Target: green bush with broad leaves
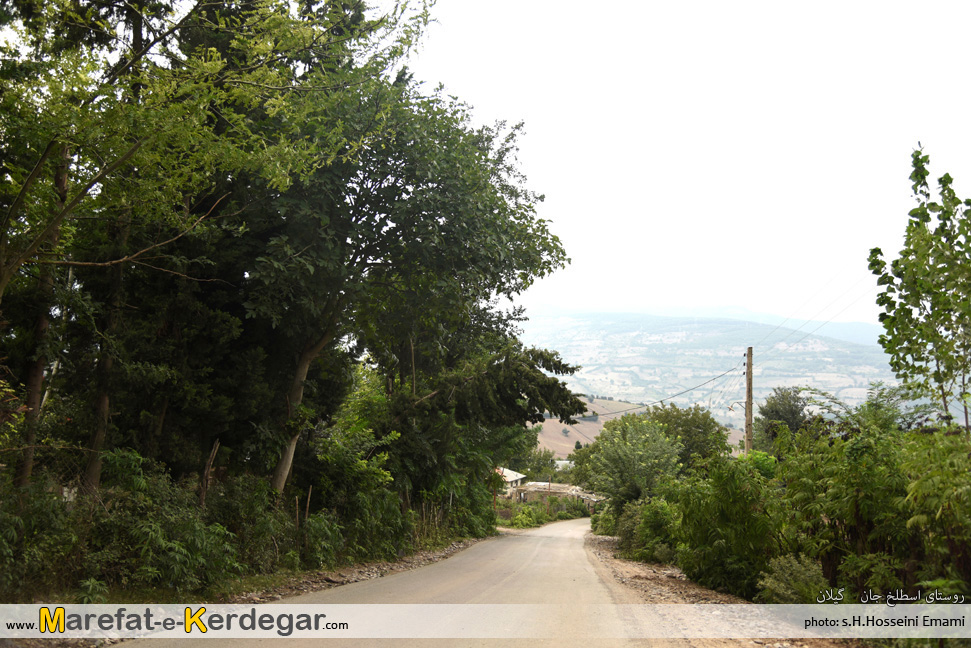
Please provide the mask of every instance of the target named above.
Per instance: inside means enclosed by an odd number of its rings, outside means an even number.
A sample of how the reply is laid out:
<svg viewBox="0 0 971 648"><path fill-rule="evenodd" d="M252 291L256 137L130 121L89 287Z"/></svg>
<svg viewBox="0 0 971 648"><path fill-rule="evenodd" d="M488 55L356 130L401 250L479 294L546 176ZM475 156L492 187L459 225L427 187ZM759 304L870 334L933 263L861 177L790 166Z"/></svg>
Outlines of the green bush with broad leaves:
<svg viewBox="0 0 971 648"><path fill-rule="evenodd" d="M726 457L715 457L708 462L704 472L699 472L680 483L676 490L677 504L682 514L676 560L688 577L703 585L751 599L758 591L758 575L767 568L769 558L778 552L778 520L771 516L767 503L771 496L768 482L753 464Z"/></svg>
<svg viewBox="0 0 971 648"><path fill-rule="evenodd" d="M789 551L805 553L818 559L829 584L847 587L851 592L880 591L917 585L914 569L920 560L921 537L906 525L907 517L904 499L909 479L902 468L901 459L906 440L901 433L875 426L858 427L847 437L835 435L833 426L817 426L794 436L791 445L783 449L784 459L779 469L780 497L773 502L774 514L783 525L783 536Z"/></svg>

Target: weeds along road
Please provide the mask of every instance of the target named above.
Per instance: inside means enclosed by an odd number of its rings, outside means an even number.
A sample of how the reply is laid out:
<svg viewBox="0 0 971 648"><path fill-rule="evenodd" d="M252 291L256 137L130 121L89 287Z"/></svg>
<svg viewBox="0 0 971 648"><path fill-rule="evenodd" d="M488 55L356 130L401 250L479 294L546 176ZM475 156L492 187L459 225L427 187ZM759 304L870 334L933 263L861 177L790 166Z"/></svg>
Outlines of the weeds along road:
<svg viewBox="0 0 971 648"><path fill-rule="evenodd" d="M532 638L448 639L213 639L176 641L181 646L196 640L205 648L243 647L274 643L299 648L312 644L316 646L585 646L623 646L688 645L687 641L669 641L624 639L630 626L620 605L642 603L636 593L616 582L605 567L584 546L584 535L589 532L589 518L561 522L480 542L445 560L411 571L281 600L278 604L317 604L321 605L352 604L543 604L541 613L532 606L513 607L514 611L530 610L529 619L516 618L516 614L491 620L497 636L510 636L528 625ZM410 621L423 626L438 627L448 620L430 614ZM170 648L168 640L155 639L139 641L139 648ZM595 615L583 611L586 606L597 606Z"/></svg>

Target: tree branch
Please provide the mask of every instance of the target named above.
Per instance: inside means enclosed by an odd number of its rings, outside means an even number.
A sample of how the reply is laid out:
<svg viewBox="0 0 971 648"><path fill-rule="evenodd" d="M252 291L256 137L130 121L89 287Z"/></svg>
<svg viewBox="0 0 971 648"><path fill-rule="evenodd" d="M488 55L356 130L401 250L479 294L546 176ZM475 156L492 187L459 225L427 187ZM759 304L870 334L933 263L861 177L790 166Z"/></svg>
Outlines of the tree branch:
<svg viewBox="0 0 971 648"><path fill-rule="evenodd" d="M160 272L172 274L185 279L201 283L213 282L214 283L221 283L235 287L233 284L223 279L217 278L204 279L190 276L170 269L164 268L139 261L133 261L134 264L144 266Z"/></svg>
<svg viewBox="0 0 971 648"><path fill-rule="evenodd" d="M12 272L17 268L23 265L30 257L34 255L41 246L88 193L90 189L111 173L129 160L149 138L147 137L138 140L119 158L98 172L52 220L25 250L12 262L1 269L6 272Z"/></svg>
<svg viewBox="0 0 971 648"><path fill-rule="evenodd" d="M152 250L164 246L181 238L190 232L203 220L207 218L223 199L230 195L227 193L218 199L208 212L197 219L186 229L175 236L165 241L160 242L121 258L109 261L101 262L88 262L57 260L39 261L39 263L75 267L106 267L134 261L135 259Z"/></svg>
<svg viewBox="0 0 971 648"><path fill-rule="evenodd" d="M182 27L187 20L204 4L210 4L199 0L186 14L183 18L153 39L121 66L109 74L104 80L102 85L106 86L112 83L137 62L143 58L153 48L160 42ZM95 99L93 95L85 104L89 103Z"/></svg>
<svg viewBox="0 0 971 648"><path fill-rule="evenodd" d="M30 188L40 174L43 165L53 152L55 147L58 143L57 139L52 139L47 146L25 181L20 191L8 210L0 224L0 245L5 245L6 241L6 234L10 223L16 213L20 208Z"/></svg>

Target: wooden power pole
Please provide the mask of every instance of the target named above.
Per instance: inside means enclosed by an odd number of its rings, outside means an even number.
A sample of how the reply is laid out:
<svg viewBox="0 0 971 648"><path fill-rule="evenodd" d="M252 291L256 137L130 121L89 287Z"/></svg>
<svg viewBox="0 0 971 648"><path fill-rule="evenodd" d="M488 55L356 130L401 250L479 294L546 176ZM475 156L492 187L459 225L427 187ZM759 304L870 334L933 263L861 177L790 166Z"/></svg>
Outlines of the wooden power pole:
<svg viewBox="0 0 971 648"><path fill-rule="evenodd" d="M753 421L753 370L752 366L753 348L748 346L746 354L745 374L746 376L746 395L745 418L745 450L746 454L752 451L753 443L752 429Z"/></svg>

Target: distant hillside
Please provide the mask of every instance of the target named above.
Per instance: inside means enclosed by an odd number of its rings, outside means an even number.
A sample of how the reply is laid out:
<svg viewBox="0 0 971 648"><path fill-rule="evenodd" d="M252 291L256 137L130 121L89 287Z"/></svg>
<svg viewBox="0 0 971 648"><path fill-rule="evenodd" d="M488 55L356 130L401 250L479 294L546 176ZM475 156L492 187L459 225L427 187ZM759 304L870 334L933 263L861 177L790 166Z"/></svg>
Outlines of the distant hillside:
<svg viewBox="0 0 971 648"><path fill-rule="evenodd" d="M877 345L879 336L885 331L881 325L858 322L841 322L809 321L787 318L777 315L755 312L740 308L720 308L703 308L681 309L677 312L661 312L655 314L660 316L687 319L733 320L770 325L774 328L781 325L788 326L787 332L797 328L803 335L810 330L819 335L858 344Z"/></svg>
<svg viewBox="0 0 971 648"><path fill-rule="evenodd" d="M603 399L594 399L589 397L584 399L588 404L589 415L578 419L578 423L574 425L563 424L557 419L548 419L544 421L539 437L540 445L554 451L558 457L564 458L575 449L575 445L578 440L582 445L592 443L599 434L605 421L621 416L623 412L637 406L630 403L620 401Z"/></svg>
<svg viewBox="0 0 971 648"><path fill-rule="evenodd" d="M532 318L522 325L524 343L557 350L568 362L583 366L580 372L566 381L576 393L605 396L638 404L663 400L685 406L697 403L707 406L721 422L741 428L744 423L744 354L747 346L754 346L753 392L757 404L777 386L810 386L827 391L852 405L862 402L872 381L895 382L881 347L812 334L813 325L799 331L774 325L723 318L683 317L664 317L636 314L583 314ZM680 395L676 394L710 380L704 387ZM855 334L861 333L851 325L846 329Z"/></svg>
<svg viewBox="0 0 971 648"><path fill-rule="evenodd" d="M565 458L575 450L577 440L583 445L592 443L601 432L605 423L629 413L636 414L644 412L646 408L629 402L584 396L584 401L588 403L588 415L578 418L578 422L573 425L562 423L557 419L546 419L543 423L538 439L540 447L553 450L558 458ZM732 429L729 434L729 443L735 448L744 433L739 429Z"/></svg>

